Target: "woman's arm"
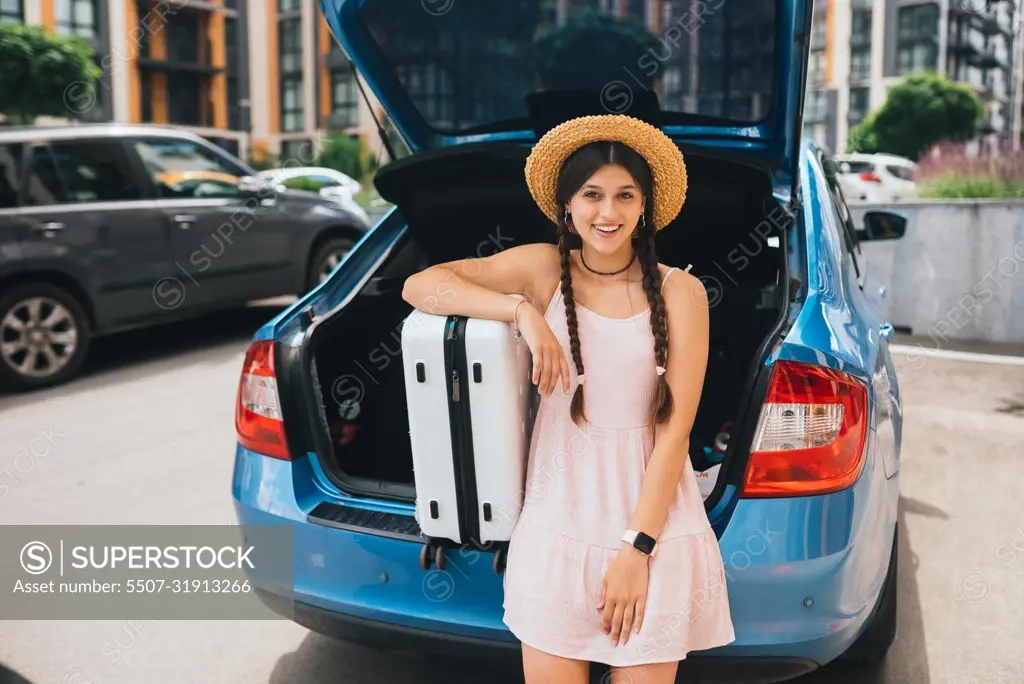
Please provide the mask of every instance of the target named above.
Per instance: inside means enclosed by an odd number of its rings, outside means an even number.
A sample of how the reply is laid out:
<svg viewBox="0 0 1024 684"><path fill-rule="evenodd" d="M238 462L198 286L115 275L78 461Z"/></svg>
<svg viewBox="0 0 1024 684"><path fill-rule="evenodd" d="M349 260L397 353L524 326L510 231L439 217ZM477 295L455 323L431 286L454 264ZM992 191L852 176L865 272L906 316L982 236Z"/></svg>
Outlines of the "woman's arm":
<svg viewBox="0 0 1024 684"><path fill-rule="evenodd" d="M510 322L516 321L533 357L532 381L541 393L550 395L560 380L567 393L570 374L562 348L544 319L544 305L540 301L557 279L560 271L560 261L557 248L548 244L539 243L513 247L486 257L465 259L437 264L409 277L404 284L402 299L421 311L440 316L457 315ZM526 302L508 295L522 294Z"/></svg>
<svg viewBox="0 0 1024 684"><path fill-rule="evenodd" d="M665 377L671 390L674 406L670 420L656 427L654 448L645 471L638 503L628 528L642 531L657 539L660 534L689 456L690 434L696 415L703 387L708 359L709 337L709 306L706 291L700 280L685 271L665 284L664 292L669 344Z"/></svg>
<svg viewBox="0 0 1024 684"><path fill-rule="evenodd" d="M539 308L539 291L553 270L556 275L559 267L557 250L550 244L531 244L509 248L487 257L470 258L433 265L411 276L406 280L403 291L403 299L421 311L437 315L459 315L510 322L518 299L507 295L522 294L535 308ZM521 315L526 304L518 308Z"/></svg>

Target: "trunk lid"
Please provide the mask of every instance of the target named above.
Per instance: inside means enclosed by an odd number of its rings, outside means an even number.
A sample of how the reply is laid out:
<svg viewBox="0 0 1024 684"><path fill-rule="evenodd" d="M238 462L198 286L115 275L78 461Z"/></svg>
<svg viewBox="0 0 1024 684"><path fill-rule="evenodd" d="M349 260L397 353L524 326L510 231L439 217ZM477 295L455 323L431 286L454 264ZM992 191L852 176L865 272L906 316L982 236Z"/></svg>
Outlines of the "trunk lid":
<svg viewBox="0 0 1024 684"><path fill-rule="evenodd" d="M582 114L626 113L652 122L676 139L737 148L767 160L776 172L792 182L799 147L811 0L506 0L320 0L328 25L413 151L495 139L530 143L559 122Z"/></svg>

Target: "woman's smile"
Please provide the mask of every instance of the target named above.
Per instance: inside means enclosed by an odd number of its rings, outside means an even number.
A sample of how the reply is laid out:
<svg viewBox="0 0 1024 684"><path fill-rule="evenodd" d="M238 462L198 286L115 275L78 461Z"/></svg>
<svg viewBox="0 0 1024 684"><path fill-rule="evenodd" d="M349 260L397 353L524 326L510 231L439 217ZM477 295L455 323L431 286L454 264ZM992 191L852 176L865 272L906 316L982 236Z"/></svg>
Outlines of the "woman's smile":
<svg viewBox="0 0 1024 684"><path fill-rule="evenodd" d="M622 227L622 223L596 223L591 225L597 233L603 237L608 237L616 235Z"/></svg>

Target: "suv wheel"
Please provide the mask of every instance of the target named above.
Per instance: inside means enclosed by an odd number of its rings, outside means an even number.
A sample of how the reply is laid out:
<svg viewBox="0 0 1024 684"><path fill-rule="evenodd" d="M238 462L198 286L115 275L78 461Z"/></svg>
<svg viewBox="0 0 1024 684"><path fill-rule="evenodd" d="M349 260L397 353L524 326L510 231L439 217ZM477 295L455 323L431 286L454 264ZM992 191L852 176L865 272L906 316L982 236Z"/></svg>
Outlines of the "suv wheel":
<svg viewBox="0 0 1024 684"><path fill-rule="evenodd" d="M74 376L79 370L88 350L89 336L87 321L81 305L70 293L56 286L45 283L30 283L16 286L0 297L0 375L4 386L11 386L17 389L36 389L62 383Z"/></svg>
<svg viewBox="0 0 1024 684"><path fill-rule="evenodd" d="M350 238L331 238L318 248L311 261L310 272L308 273L306 287L307 291L319 285L329 276L351 249L354 243Z"/></svg>

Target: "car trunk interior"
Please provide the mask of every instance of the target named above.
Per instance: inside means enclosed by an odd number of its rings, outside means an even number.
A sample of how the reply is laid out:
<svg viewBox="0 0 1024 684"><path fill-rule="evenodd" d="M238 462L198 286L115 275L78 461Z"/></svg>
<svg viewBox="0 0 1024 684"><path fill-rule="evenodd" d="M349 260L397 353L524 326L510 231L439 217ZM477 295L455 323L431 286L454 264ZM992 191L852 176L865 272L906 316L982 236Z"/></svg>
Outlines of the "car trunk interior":
<svg viewBox="0 0 1024 684"><path fill-rule="evenodd" d="M523 177L528 148L506 143L479 143L454 149L425 152L390 164L379 171L376 182L380 194L397 205L410 230L379 270L343 308L320 325L308 342L322 415L330 429L331 453L319 453L325 472L345 491L409 500L415 495L401 351L401 325L413 308L401 297L405 277L432 264L472 256L488 256L500 249L540 241L554 242L554 228L532 202ZM657 252L662 263L683 268L692 263L691 273L703 279L709 295L711 336L710 355L700 408L692 432L691 455L698 470L704 450L740 410L748 377L758 367L765 341L779 321L784 293L785 262L782 233L783 211L772 197L769 171L735 158L727 160L714 151L684 148L689 180L687 200L677 220L658 234Z"/></svg>

